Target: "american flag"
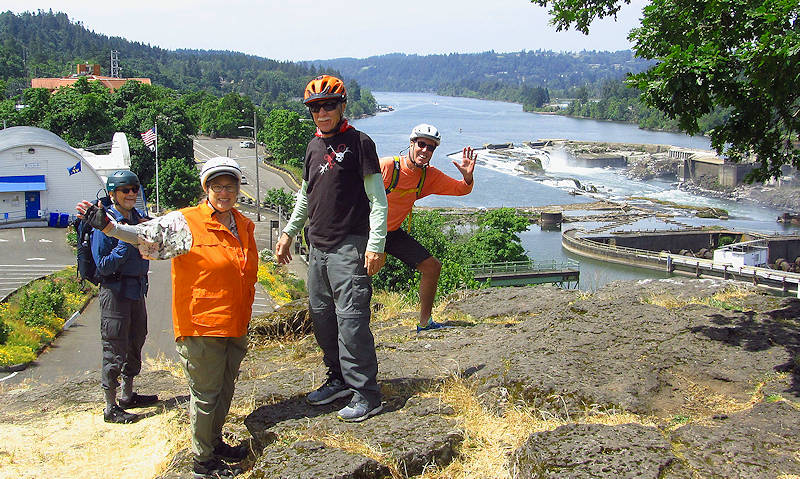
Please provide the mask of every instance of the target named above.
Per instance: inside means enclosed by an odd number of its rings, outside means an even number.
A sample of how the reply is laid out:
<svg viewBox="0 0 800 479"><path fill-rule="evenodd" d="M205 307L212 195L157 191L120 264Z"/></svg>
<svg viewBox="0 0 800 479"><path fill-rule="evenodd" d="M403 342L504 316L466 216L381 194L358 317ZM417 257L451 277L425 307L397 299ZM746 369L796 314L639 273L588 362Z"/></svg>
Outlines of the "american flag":
<svg viewBox="0 0 800 479"><path fill-rule="evenodd" d="M150 128L150 129L143 133L141 133L142 140L144 141L145 145L149 147L151 151L154 150L154 146L156 139L156 134L154 128Z"/></svg>

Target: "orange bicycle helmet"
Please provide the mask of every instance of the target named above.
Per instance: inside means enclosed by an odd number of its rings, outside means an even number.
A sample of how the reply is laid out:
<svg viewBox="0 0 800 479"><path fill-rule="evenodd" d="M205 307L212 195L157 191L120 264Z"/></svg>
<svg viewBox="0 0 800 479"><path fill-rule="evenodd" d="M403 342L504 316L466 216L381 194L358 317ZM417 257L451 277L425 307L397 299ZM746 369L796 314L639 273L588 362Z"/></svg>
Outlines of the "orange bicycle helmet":
<svg viewBox="0 0 800 479"><path fill-rule="evenodd" d="M344 83L338 78L328 75L321 75L310 81L306 87L304 93L304 98L303 103L307 105L312 102L333 99L337 99L343 102L347 99Z"/></svg>

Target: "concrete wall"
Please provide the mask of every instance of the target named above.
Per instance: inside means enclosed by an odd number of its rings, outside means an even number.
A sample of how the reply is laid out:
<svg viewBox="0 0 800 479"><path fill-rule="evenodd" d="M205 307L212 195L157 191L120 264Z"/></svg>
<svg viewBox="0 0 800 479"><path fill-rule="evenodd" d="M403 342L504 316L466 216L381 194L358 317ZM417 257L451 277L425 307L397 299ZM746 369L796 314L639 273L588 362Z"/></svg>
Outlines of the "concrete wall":
<svg viewBox="0 0 800 479"><path fill-rule="evenodd" d="M769 257L768 262L772 264L778 259L781 258L785 259L790 262L794 262L797 257L800 256L800 238L796 237L791 237L786 239L771 239L767 241L767 243L769 250Z"/></svg>
<svg viewBox="0 0 800 479"><path fill-rule="evenodd" d="M734 187L742 183L746 175L756 167L751 164L746 164L726 163L722 164L708 163L691 158L683 159L682 164L678 166L678 170L677 177L683 181L696 180L702 177L709 178L715 180L721 185L727 187Z"/></svg>
<svg viewBox="0 0 800 479"><path fill-rule="evenodd" d="M590 239L612 245L658 252L667 251L677 253L681 250L686 249L695 252L703 248L713 248L717 246L721 235L735 236L737 242L741 240L742 234L723 231L711 231L689 232L684 231L671 233L667 232L651 233L629 233L617 235L591 236Z"/></svg>

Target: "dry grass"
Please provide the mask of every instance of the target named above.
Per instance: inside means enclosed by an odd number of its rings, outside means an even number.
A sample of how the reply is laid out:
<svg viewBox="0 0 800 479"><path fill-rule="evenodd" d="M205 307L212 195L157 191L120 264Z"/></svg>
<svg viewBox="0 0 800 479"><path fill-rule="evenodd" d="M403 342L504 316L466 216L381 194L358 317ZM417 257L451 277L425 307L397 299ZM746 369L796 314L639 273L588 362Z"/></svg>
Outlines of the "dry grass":
<svg viewBox="0 0 800 479"><path fill-rule="evenodd" d="M99 478L136 478L153 477L165 470L172 457L179 449L187 447L189 440L187 422L182 409L164 411L130 425L107 424L103 421L101 408L76 412L68 409L47 415L24 425L0 424L0 478L84 477Z"/></svg>
<svg viewBox="0 0 800 479"><path fill-rule="evenodd" d="M169 357L162 352L155 357L146 356L143 362L143 370L148 371L155 371L160 370L167 371L170 375L179 379L185 379L185 375L179 362Z"/></svg>
<svg viewBox="0 0 800 479"><path fill-rule="evenodd" d="M663 307L667 309L675 309L683 307L690 304L700 304L723 309L735 309L737 304L743 299L754 294L753 292L743 288L735 286L727 288L708 297L700 298L680 298L672 294L667 293L659 294L653 294L642 299L643 303L651 304Z"/></svg>
<svg viewBox="0 0 800 479"><path fill-rule="evenodd" d="M634 422L647 425L656 425L651 418L643 418L634 414L603 411L596 408L588 410L578 421L571 421L548 414L522 403L506 409L502 415L495 414L484 407L472 386L460 378L452 378L444 383L438 391L425 394L437 398L453 407L455 415L463 430L463 440L458 458L445 467L432 469L424 472L420 477L424 479L457 479L510 478L509 459L512 452L521 446L532 433L552 430L570 422L590 423L616 425Z"/></svg>

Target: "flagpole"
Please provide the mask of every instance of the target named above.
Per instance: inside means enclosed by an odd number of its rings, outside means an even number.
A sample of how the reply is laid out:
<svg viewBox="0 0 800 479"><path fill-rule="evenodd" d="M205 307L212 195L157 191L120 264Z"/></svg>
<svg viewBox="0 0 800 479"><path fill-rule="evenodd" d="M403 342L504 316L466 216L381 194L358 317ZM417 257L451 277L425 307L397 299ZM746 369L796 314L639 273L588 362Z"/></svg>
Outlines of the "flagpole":
<svg viewBox="0 0 800 479"><path fill-rule="evenodd" d="M158 150L158 143L157 122L154 122L155 144L155 157L156 179L156 210L157 214L160 214L159 191L159 173Z"/></svg>

